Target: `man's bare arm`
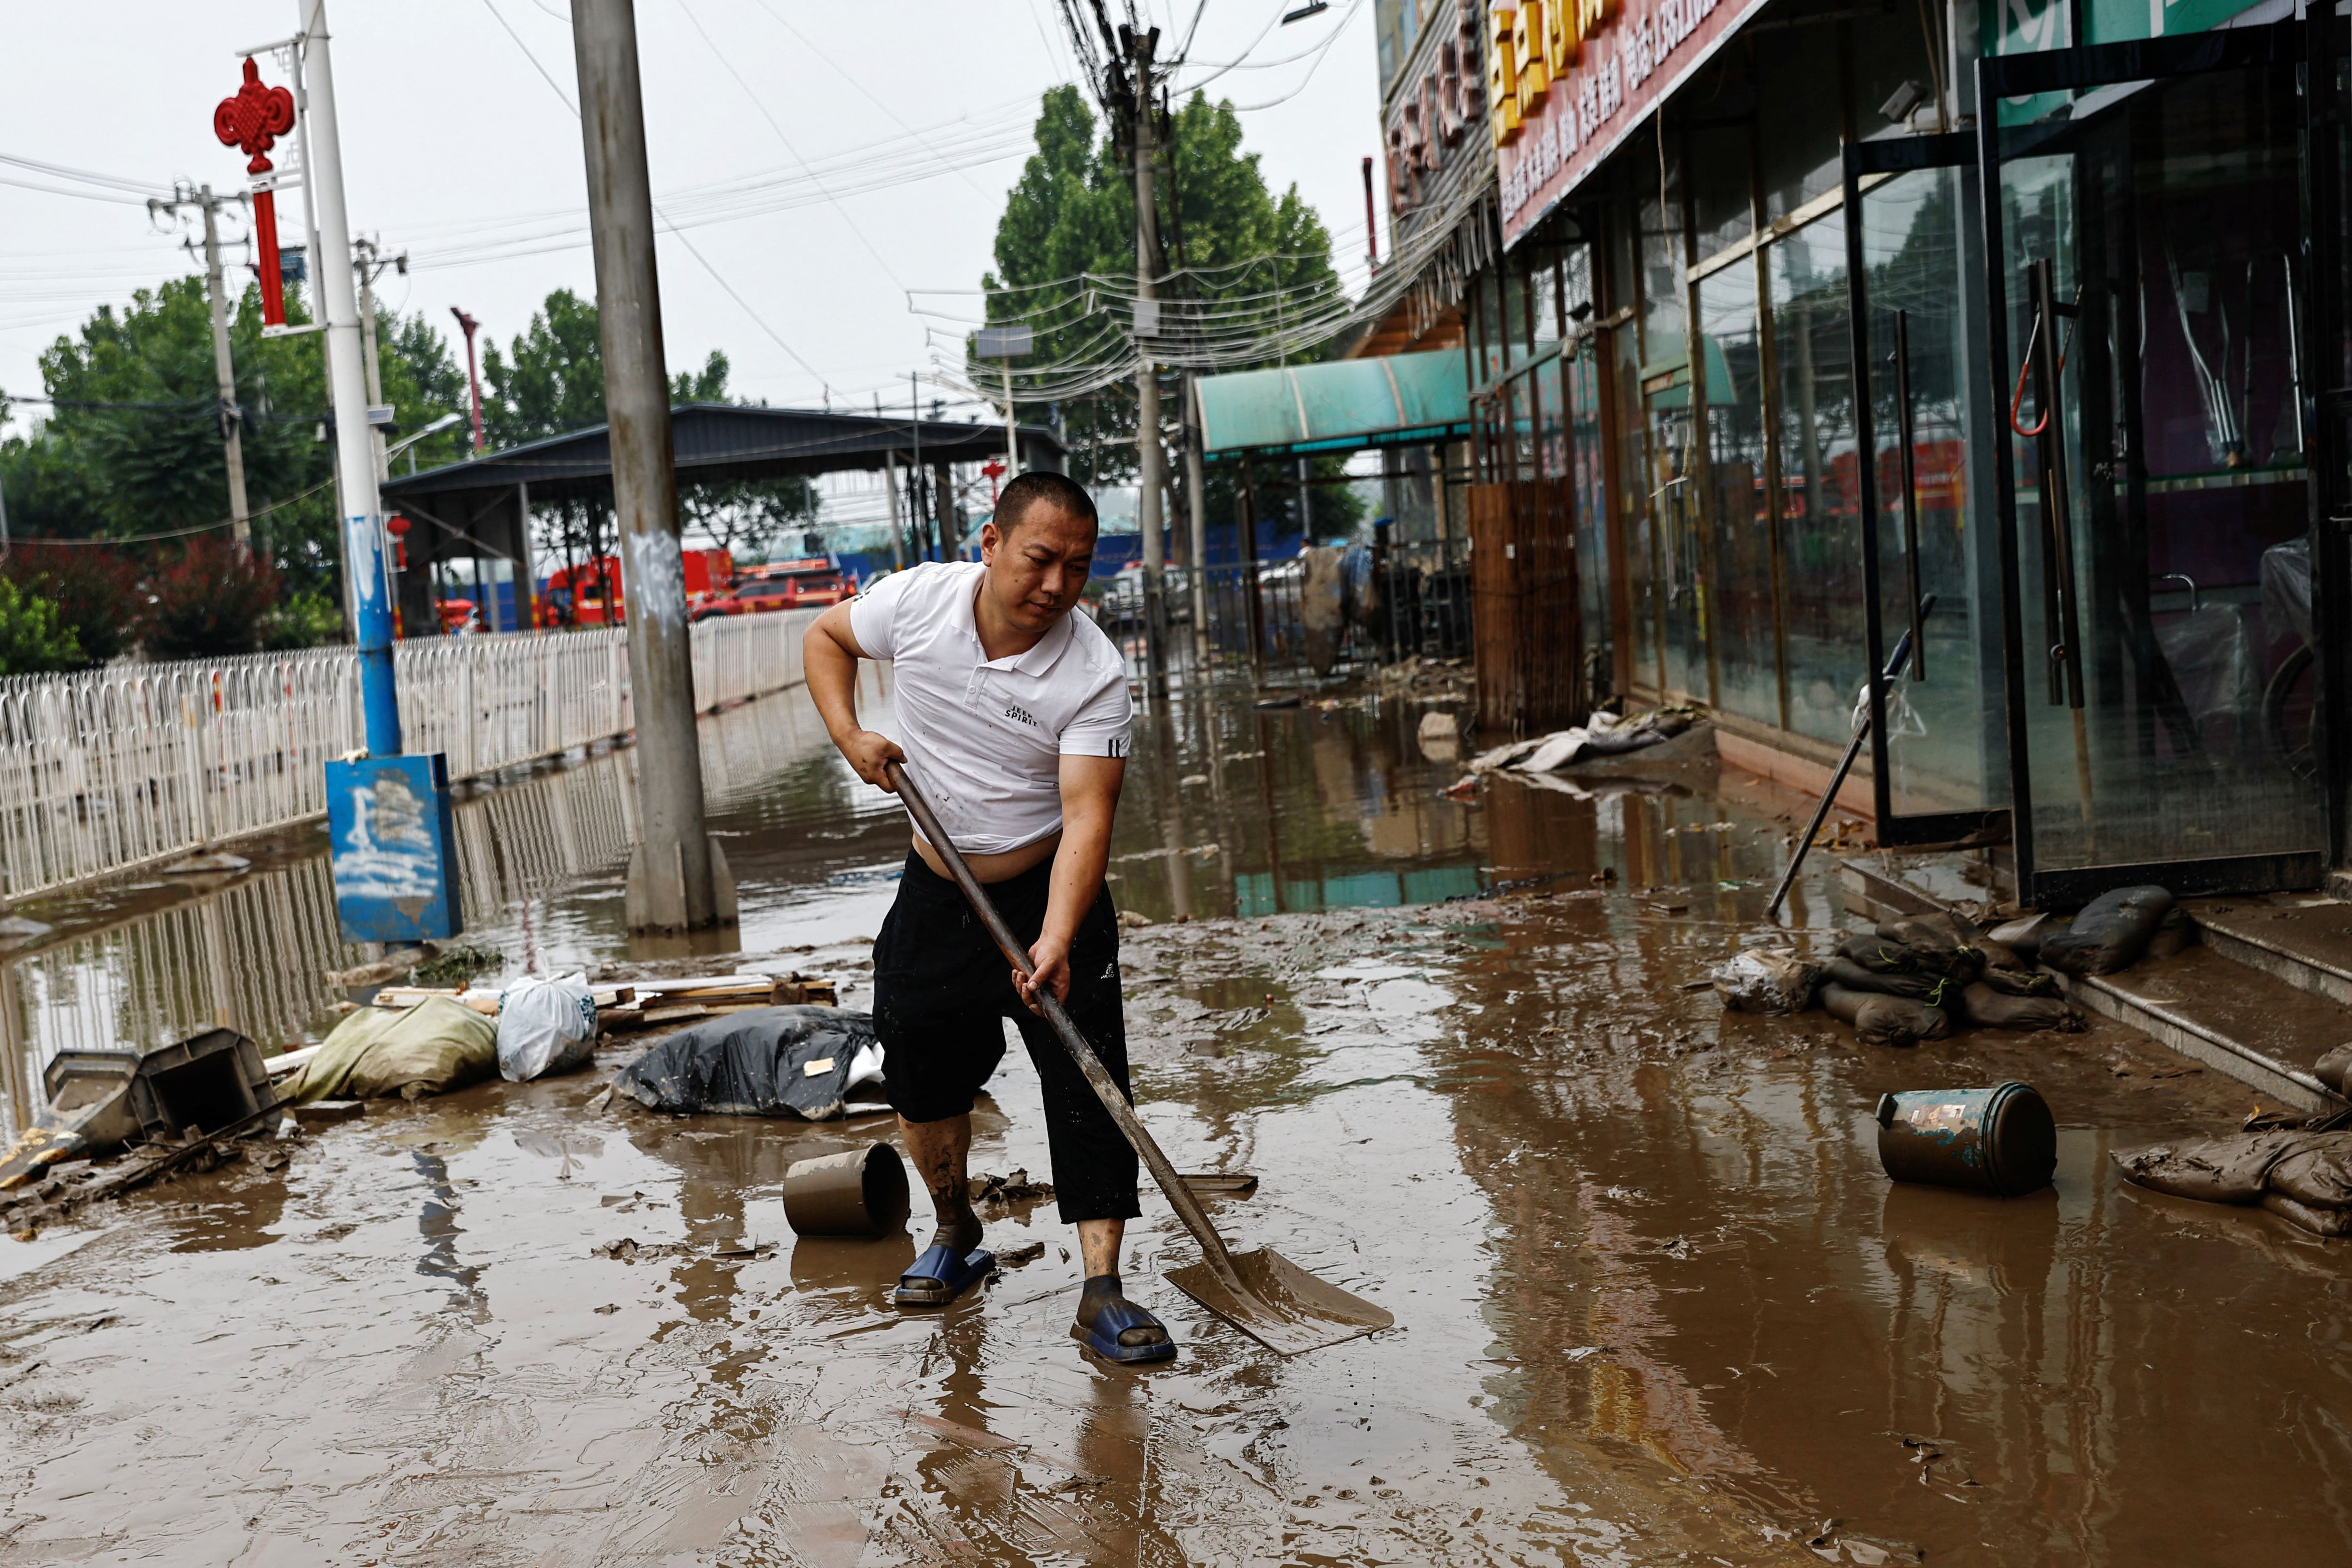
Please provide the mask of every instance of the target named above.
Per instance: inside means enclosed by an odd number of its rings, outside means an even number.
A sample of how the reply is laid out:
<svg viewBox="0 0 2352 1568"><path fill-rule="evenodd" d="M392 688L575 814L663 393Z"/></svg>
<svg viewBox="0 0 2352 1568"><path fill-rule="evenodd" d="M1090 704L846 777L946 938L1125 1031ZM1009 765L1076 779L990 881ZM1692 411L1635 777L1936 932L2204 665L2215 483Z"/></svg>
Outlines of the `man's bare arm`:
<svg viewBox="0 0 2352 1568"><path fill-rule="evenodd" d="M810 626L803 638L804 674L809 693L835 744L862 780L895 793L883 770L888 760L904 760L904 753L894 742L859 726L856 706L856 664L865 655L856 638L851 620L851 603L845 602L828 608Z"/></svg>
<svg viewBox="0 0 2352 1568"><path fill-rule="evenodd" d="M1051 985L1056 997L1066 1000L1070 984L1068 955L1078 928L1103 887L1116 809L1123 780L1125 762L1118 758L1065 755L1058 760L1063 827L1051 874L1048 905L1039 939L1030 952L1037 985ZM1024 997L1034 1007L1033 985L1023 985Z"/></svg>

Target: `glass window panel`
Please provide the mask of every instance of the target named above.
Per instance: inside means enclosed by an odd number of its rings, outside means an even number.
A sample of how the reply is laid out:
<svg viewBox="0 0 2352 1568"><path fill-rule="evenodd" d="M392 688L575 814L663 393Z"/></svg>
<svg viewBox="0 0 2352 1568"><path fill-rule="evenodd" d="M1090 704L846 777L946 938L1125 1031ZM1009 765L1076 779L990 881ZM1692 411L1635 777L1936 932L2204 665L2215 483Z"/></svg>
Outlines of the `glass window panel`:
<svg viewBox="0 0 2352 1568"><path fill-rule="evenodd" d="M1746 259L1711 274L1699 285L1700 342L1705 370L1704 399L1706 431L1706 507L1712 548L1710 632L1716 641L1717 701L1733 713L1777 726L1781 722L1776 649L1776 586L1767 494L1767 448L1757 280L1753 261Z"/></svg>
<svg viewBox="0 0 2352 1568"><path fill-rule="evenodd" d="M1574 493L1579 581L1586 645L1601 652L1601 689L1593 695L1604 697L1614 678L1613 637L1605 523L1607 499L1604 481L1599 345L1590 343L1563 359L1569 454Z"/></svg>
<svg viewBox="0 0 2352 1568"><path fill-rule="evenodd" d="M1702 260L1750 236L1753 232L1749 133L1745 125L1696 129L1685 140L1692 172L1696 258Z"/></svg>
<svg viewBox="0 0 2352 1568"><path fill-rule="evenodd" d="M1530 275L1532 300L1530 322L1534 342L1538 348L1559 340L1560 328L1559 252L1547 246L1534 252L1530 258Z"/></svg>
<svg viewBox="0 0 2352 1568"><path fill-rule="evenodd" d="M1855 493L1856 457L1843 213L1834 212L1767 248L1778 400L1775 440L1780 479L1789 729L1840 744L1850 737L1853 701L1864 676L1866 633Z"/></svg>
<svg viewBox="0 0 2352 1568"><path fill-rule="evenodd" d="M1839 99L1823 79L1833 68L1833 56L1821 29L1802 28L1760 35L1755 38L1759 123L1772 128L1759 142L1766 218L1777 218L1839 186L1843 176Z"/></svg>

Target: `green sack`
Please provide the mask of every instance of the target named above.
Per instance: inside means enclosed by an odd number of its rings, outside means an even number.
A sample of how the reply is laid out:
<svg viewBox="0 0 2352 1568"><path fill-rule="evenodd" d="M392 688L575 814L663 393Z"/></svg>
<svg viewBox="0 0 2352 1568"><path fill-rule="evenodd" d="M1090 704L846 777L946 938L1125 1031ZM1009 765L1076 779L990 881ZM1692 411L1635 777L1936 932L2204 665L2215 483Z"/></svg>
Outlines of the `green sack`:
<svg viewBox="0 0 2352 1568"><path fill-rule="evenodd" d="M341 1021L281 1095L288 1100L306 1103L324 1100L401 1097L412 1100L457 1089L497 1074L497 1021L449 997L432 996L401 1011L364 1007Z"/></svg>

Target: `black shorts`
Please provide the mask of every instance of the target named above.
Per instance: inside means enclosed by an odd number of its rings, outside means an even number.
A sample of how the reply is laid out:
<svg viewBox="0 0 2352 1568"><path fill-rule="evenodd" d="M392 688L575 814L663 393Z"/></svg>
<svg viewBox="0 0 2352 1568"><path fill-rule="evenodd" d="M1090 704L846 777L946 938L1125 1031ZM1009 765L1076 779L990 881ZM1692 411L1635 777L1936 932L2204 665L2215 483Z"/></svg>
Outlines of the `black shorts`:
<svg viewBox="0 0 2352 1568"><path fill-rule="evenodd" d="M875 943L875 1017L892 1108L909 1122L936 1121L968 1113L1004 1053L1002 1020L1010 1016L1019 1028L1039 1078L1060 1217L1064 1222L1137 1216L1138 1158L1049 1024L1022 1004L1006 961L953 881L939 876L910 850L896 900ZM1106 889L1083 918L1072 944L1067 1012L1121 1090L1129 1097L1115 911ZM986 888L1016 938L1032 944L1040 933L1049 898L1051 858L1018 876Z"/></svg>

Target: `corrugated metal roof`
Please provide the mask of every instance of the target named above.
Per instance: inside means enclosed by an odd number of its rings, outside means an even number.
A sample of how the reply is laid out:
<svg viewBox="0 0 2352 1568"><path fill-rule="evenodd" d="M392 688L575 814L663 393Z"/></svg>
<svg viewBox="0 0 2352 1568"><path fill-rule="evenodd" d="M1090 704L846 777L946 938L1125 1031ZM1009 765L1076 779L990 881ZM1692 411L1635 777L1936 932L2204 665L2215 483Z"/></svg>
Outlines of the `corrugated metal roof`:
<svg viewBox="0 0 2352 1568"><path fill-rule="evenodd" d="M1211 457L1246 450L1293 452L1343 450L1466 434L1469 416L1466 363L1459 351L1443 351L1230 374L1202 378L1195 383L1205 453Z"/></svg>

